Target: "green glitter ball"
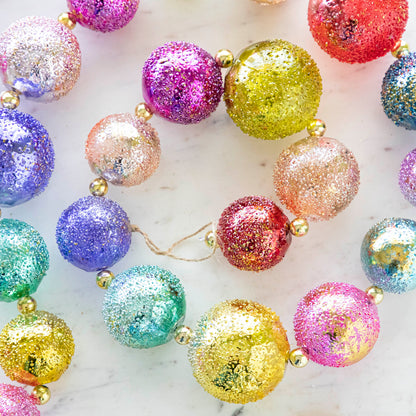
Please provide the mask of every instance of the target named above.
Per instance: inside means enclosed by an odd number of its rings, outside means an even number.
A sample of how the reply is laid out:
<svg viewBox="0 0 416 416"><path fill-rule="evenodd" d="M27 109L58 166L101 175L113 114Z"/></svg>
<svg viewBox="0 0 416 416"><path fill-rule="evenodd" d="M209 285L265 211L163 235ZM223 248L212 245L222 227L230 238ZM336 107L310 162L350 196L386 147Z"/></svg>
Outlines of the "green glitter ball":
<svg viewBox="0 0 416 416"><path fill-rule="evenodd" d="M49 255L47 247L41 235L31 226L21 221L9 219L4 219L0 221L0 301L12 302L24 296L28 296L36 291L41 281L49 267Z"/></svg>
<svg viewBox="0 0 416 416"><path fill-rule="evenodd" d="M232 119L243 132L255 137L267 140L273 140L286 137L302 130L312 121L317 112L322 91L322 81L317 65L305 50L286 41L280 40L272 40L257 43L248 47L241 52L226 76L224 97L228 113Z"/></svg>

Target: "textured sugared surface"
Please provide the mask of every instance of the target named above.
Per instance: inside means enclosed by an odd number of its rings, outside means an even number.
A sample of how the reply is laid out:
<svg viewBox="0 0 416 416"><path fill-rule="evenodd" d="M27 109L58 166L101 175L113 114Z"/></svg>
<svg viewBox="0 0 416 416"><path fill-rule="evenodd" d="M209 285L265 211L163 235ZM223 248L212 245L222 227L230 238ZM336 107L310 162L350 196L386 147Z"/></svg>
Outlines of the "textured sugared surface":
<svg viewBox="0 0 416 416"><path fill-rule="evenodd" d="M322 365L336 367L344 367L356 363L366 356L373 347L378 337L380 328L377 308L370 297L363 291L350 284L332 282L323 284L312 290L299 302L294 319L294 327L295 335L298 346L304 349L310 359Z"/></svg>
<svg viewBox="0 0 416 416"><path fill-rule="evenodd" d="M49 102L60 98L72 89L79 77L81 62L81 54L78 42L73 33L55 19L44 17L31 16L19 20L14 23L0 35L0 70L2 74L4 84L14 87L28 97L45 102Z"/></svg>
<svg viewBox="0 0 416 416"><path fill-rule="evenodd" d="M244 300L235 300L219 303L200 318L191 341L188 355L195 377L205 390L218 399L224 401L243 404L261 399L273 390L283 377L289 352L289 345L285 331L277 315L270 309L255 302Z"/></svg>
<svg viewBox="0 0 416 416"><path fill-rule="evenodd" d="M169 42L153 51L145 63L142 75L143 91L144 99L152 111L169 120L177 123L186 124L197 123L206 118L216 109L220 101L223 91L221 70L211 55L201 48L193 44L185 42Z"/></svg>
<svg viewBox="0 0 416 416"><path fill-rule="evenodd" d="M139 5L139 0L67 0L67 4L70 12L74 16L75 20L83 26L96 31L105 32L111 32L122 28L128 24L135 15Z"/></svg>
<svg viewBox="0 0 416 416"><path fill-rule="evenodd" d="M396 60L389 68L383 80L381 97L384 110L386 114L396 125L412 130L416 130L416 102L415 98L416 80L416 53L411 53L408 55Z"/></svg>
<svg viewBox="0 0 416 416"><path fill-rule="evenodd" d="M104 320L110 333L117 341L126 346L136 348L152 348L166 343L172 339L176 328L182 323L185 315L186 307L184 290L178 278L170 272L157 266L135 266L116 276L106 293L103 305L103 314Z"/></svg>
<svg viewBox="0 0 416 416"><path fill-rule="evenodd" d="M216 229L217 241L224 255L233 266L246 271L261 271L271 268L282 260L291 242L291 235L289 231L288 219L276 204L268 198L258 196L242 197L230 204L222 213Z"/></svg>
<svg viewBox="0 0 416 416"><path fill-rule="evenodd" d="M408 153L402 162L399 174L399 184L401 191L404 196L411 204L416 205L416 149L415 149Z"/></svg>
<svg viewBox="0 0 416 416"><path fill-rule="evenodd" d="M54 150L46 130L39 122L30 115L14 110L0 109L0 206L13 206L27 201L42 192L49 182L54 166Z"/></svg>
<svg viewBox="0 0 416 416"><path fill-rule="evenodd" d="M0 415L5 416L40 416L40 412L35 404L34 399L28 394L24 388L11 385L7 384L0 384Z"/></svg>
<svg viewBox="0 0 416 416"><path fill-rule="evenodd" d="M61 215L58 222L56 232L56 238L59 250L64 258L74 265L86 271L94 271L110 267L126 255L130 247L131 239L130 223L127 214L118 204L108 199L101 197L88 196L80 199L67 208Z"/></svg>
<svg viewBox="0 0 416 416"><path fill-rule="evenodd" d="M310 137L296 142L281 153L275 165L273 178L276 192L280 200L295 216L309 219L314 221L331 219L348 206L358 192L360 177L359 167L353 154L340 142L331 138Z"/></svg>
<svg viewBox="0 0 416 416"><path fill-rule="evenodd" d="M94 126L89 135L86 145L86 156L92 170L97 175L116 185L131 186L140 184L153 174L159 165L161 149L157 132L147 123L128 113L107 116Z"/></svg>
<svg viewBox="0 0 416 416"><path fill-rule="evenodd" d="M0 222L0 301L10 302L31 294L35 292L46 273L49 267L49 255L47 247L41 235L31 226L21 221L10 219L2 219Z"/></svg>
<svg viewBox="0 0 416 416"><path fill-rule="evenodd" d="M75 348L71 331L63 320L52 314L44 311L35 311L34 313L18 316L7 324L3 329L0 335L0 364L9 378L18 382L35 386L52 382L58 380L70 364Z"/></svg>
<svg viewBox="0 0 416 416"><path fill-rule="evenodd" d="M376 224L367 232L362 243L361 250L361 260L363 269L371 283L381 288L385 291L397 293L402 293L416 288L416 222L410 219L396 218L387 218Z"/></svg>
<svg viewBox="0 0 416 416"><path fill-rule="evenodd" d="M408 17L408 4L406 0L309 0L308 19L311 33L321 48L333 57L341 61L351 63L364 63L385 55L391 50L404 32Z"/></svg>
<svg viewBox="0 0 416 416"><path fill-rule="evenodd" d="M226 76L224 97L228 113L237 126L245 133L261 139L274 140L291 135L307 127L308 123L314 118L318 108L322 91L322 82L318 67L309 54L303 49L286 41L280 40L258 42L246 48L239 54Z"/></svg>

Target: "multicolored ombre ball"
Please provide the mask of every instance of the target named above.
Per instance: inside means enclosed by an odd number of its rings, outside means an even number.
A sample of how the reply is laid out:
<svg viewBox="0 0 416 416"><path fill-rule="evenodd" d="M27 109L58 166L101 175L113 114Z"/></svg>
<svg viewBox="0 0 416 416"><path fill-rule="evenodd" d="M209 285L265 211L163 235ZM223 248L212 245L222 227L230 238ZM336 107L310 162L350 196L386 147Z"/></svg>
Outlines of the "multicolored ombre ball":
<svg viewBox="0 0 416 416"><path fill-rule="evenodd" d="M49 253L44 240L40 234L31 226L21 221L10 219L2 219L0 222L0 301L12 302L20 298L34 293L45 275L49 267Z"/></svg>
<svg viewBox="0 0 416 416"><path fill-rule="evenodd" d="M0 414L6 416L40 416L40 413L35 403L35 399L28 394L24 388L11 385L7 384L0 384Z"/></svg>
<svg viewBox="0 0 416 416"><path fill-rule="evenodd" d="M282 260L291 242L288 219L276 204L268 198L257 196L251 196L238 199L228 206L222 213L217 225L216 234L218 244L230 264L242 270L259 272L271 268Z"/></svg>
<svg viewBox="0 0 416 416"><path fill-rule="evenodd" d="M410 219L396 218L387 218L374 225L367 233L364 238L361 248L361 259L363 270L372 284L388 292L399 293L407 292L416 288L416 222Z"/></svg>
<svg viewBox="0 0 416 416"><path fill-rule="evenodd" d="M255 302L243 300L222 301L200 318L190 344L188 355L193 371L194 376L205 390L219 400L234 403L244 404L262 399L276 387L283 377L289 353L289 345L285 331L277 315L270 309Z"/></svg>
<svg viewBox="0 0 416 416"><path fill-rule="evenodd" d="M128 186L139 185L152 175L159 165L161 151L159 139L157 133L150 124L128 113L107 116L94 126L89 135L86 145L86 156L92 170L97 175L116 185Z"/></svg>
<svg viewBox="0 0 416 416"><path fill-rule="evenodd" d="M377 308L371 297L365 292L350 284L333 282L323 284L312 290L299 302L294 319L294 328L296 340L299 347L303 349L309 358L319 364L334 367L343 367L351 365L359 361L367 355L373 347L378 337L380 328Z"/></svg>
<svg viewBox="0 0 416 416"><path fill-rule="evenodd" d="M142 76L143 88L143 93L146 103L153 112L173 122L184 124L198 123L209 116L218 107L223 91L223 85L221 70L213 57L203 49L193 44L185 42L169 42L153 51L145 63Z"/></svg>
<svg viewBox="0 0 416 416"><path fill-rule="evenodd" d="M130 224L127 214L117 203L102 197L89 196L80 199L67 208L61 215L57 224L56 237L58 247L63 257L72 264L86 271L96 271L110 267L126 255L131 243L131 233Z"/></svg>
<svg viewBox="0 0 416 416"><path fill-rule="evenodd" d="M170 272L157 266L135 266L116 276L107 290L103 305L103 316L109 332L117 341L126 346L141 349L155 347L167 343L173 338L175 330L183 322L186 310L185 295L184 290L178 278Z"/></svg>
<svg viewBox="0 0 416 416"><path fill-rule="evenodd" d="M72 17L83 26L96 31L105 32L111 32L122 28L125 26L132 20L136 13L139 5L139 0L67 0L67 4Z"/></svg>
<svg viewBox="0 0 416 416"><path fill-rule="evenodd" d="M36 311L25 315L19 315L4 327L0 335L0 363L5 373L10 379L21 383L35 386L49 383L58 380L70 364L75 349L71 331L63 320L52 314L42 311Z"/></svg>
<svg viewBox="0 0 416 416"><path fill-rule="evenodd" d="M383 80L381 96L384 110L387 116L397 125L405 128L409 130L416 130L416 102L415 98L416 78L416 53L411 53L398 59L390 66Z"/></svg>
<svg viewBox="0 0 416 416"><path fill-rule="evenodd" d="M279 139L293 134L307 127L308 123L313 119L318 109L322 90L322 82L318 67L309 54L303 49L286 41L280 40L258 42L246 48L238 55L226 76L224 97L228 113L236 125L245 133L258 138L270 140Z"/></svg>
<svg viewBox="0 0 416 416"><path fill-rule="evenodd" d="M0 206L14 206L29 200L43 191L48 184L54 167L54 152L52 143L47 132L40 122L29 115L16 110L0 109Z"/></svg>
<svg viewBox="0 0 416 416"><path fill-rule="evenodd" d="M296 216L315 221L331 219L348 206L358 192L360 179L360 171L354 155L341 143L335 139L323 137L310 137L299 141L290 146L280 154L274 169L274 184L277 195L282 203Z"/></svg>
<svg viewBox="0 0 416 416"><path fill-rule="evenodd" d="M399 184L401 191L404 196L411 204L416 206L416 149L415 149L408 153L402 162L399 174Z"/></svg>
<svg viewBox="0 0 416 416"><path fill-rule="evenodd" d="M44 102L48 102L59 99L72 89L79 77L81 62L81 54L78 42L73 33L57 20L52 18L31 16L19 20L14 23L0 35L0 71L2 75L4 84L15 88L27 97Z"/></svg>
<svg viewBox="0 0 416 416"><path fill-rule="evenodd" d="M331 56L343 62L352 63L364 63L383 56L392 50L401 37L405 29L408 17L408 0L343 0L339 1L317 0L309 0L308 17L311 33L321 48Z"/></svg>

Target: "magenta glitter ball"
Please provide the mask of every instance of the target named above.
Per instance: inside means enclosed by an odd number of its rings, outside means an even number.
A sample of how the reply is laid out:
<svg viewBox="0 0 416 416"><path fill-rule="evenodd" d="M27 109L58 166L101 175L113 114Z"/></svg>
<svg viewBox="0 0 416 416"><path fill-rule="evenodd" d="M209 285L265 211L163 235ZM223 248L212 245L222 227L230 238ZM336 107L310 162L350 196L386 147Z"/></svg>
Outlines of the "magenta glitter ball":
<svg viewBox="0 0 416 416"><path fill-rule="evenodd" d="M132 20L136 13L139 5L139 0L67 0L67 4L70 12L81 25L90 29L102 32L111 32L122 28L125 26Z"/></svg>
<svg viewBox="0 0 416 416"><path fill-rule="evenodd" d="M5 384L0 384L0 415L9 416L40 416L40 412L35 404L35 399L30 396L23 388L11 385Z"/></svg>
<svg viewBox="0 0 416 416"><path fill-rule="evenodd" d="M170 42L154 50L144 65L142 78L144 99L152 111L171 121L182 124L190 124L197 123L206 118L217 108L223 93L223 82L220 68L213 57L207 52L194 44L183 42Z"/></svg>
<svg viewBox="0 0 416 416"><path fill-rule="evenodd" d="M242 270L251 271L261 271L271 268L282 260L291 242L288 219L274 202L265 197L257 196L251 196L239 199L228 206L223 212L219 220L216 231L218 244L230 264Z"/></svg>
<svg viewBox="0 0 416 416"><path fill-rule="evenodd" d="M350 284L332 282L323 284L312 290L299 302L294 319L294 327L296 340L299 347L303 349L310 359L322 365L334 367L344 367L356 363L366 356L373 347L378 337L380 328L377 308L372 299L363 291Z"/></svg>

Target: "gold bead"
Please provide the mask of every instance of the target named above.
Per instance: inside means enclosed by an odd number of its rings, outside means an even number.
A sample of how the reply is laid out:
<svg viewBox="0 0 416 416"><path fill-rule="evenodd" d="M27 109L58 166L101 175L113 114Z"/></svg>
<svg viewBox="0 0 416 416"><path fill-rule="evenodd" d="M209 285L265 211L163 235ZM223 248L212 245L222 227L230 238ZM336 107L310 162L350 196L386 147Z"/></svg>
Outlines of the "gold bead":
<svg viewBox="0 0 416 416"><path fill-rule="evenodd" d="M37 307L37 303L35 299L29 296L27 296L19 299L17 303L17 307L18 311L22 314L29 314L35 312Z"/></svg>
<svg viewBox="0 0 416 416"><path fill-rule="evenodd" d="M323 120L318 119L314 119L309 125L307 128L307 130L310 136L315 137L321 137L325 134L326 130L326 125Z"/></svg>
<svg viewBox="0 0 416 416"><path fill-rule="evenodd" d="M67 12L62 12L58 17L58 21L62 24L67 28L71 30L75 28L76 24L76 22L71 14Z"/></svg>
<svg viewBox="0 0 416 416"><path fill-rule="evenodd" d="M50 399L51 395L50 390L47 386L43 385L38 385L37 387L36 385L32 391L32 397L34 397L37 403L37 404L42 405L47 403Z"/></svg>
<svg viewBox="0 0 416 416"><path fill-rule="evenodd" d="M384 293L382 289L376 286L370 286L366 291L366 292L373 300L376 305L380 304L383 301L384 297Z"/></svg>
<svg viewBox="0 0 416 416"><path fill-rule="evenodd" d="M11 90L10 91L6 91L1 94L1 99L0 97L2 107L12 110L16 109L19 106L20 102L19 93L15 91Z"/></svg>
<svg viewBox="0 0 416 416"><path fill-rule="evenodd" d="M107 181L103 178L96 178L92 183L91 181L89 188L90 192L93 196L97 196L102 197L106 195L108 191L108 186Z"/></svg>
<svg viewBox="0 0 416 416"><path fill-rule="evenodd" d="M135 116L138 118L144 119L146 121L150 120L152 118L153 114L151 110L146 103L140 103L136 106L135 111Z"/></svg>
<svg viewBox="0 0 416 416"><path fill-rule="evenodd" d="M302 237L304 236L308 233L309 229L309 225L306 219L300 218L296 218L290 223L290 227L289 227L291 234L295 236L296 237Z"/></svg>
<svg viewBox="0 0 416 416"><path fill-rule="evenodd" d="M297 349L292 350L289 355L289 360L292 365L293 366L297 368L301 368L305 367L308 363L309 362L309 358L307 356L301 348L297 348Z"/></svg>
<svg viewBox="0 0 416 416"><path fill-rule="evenodd" d="M178 344L183 345L187 345L190 341L192 337L193 333L192 329L187 326L181 326L176 329L175 334L175 339Z"/></svg>
<svg viewBox="0 0 416 416"><path fill-rule="evenodd" d="M220 49L215 56L215 59L218 65L222 68L226 68L230 67L233 63L234 61L234 57L231 51L230 51L226 49Z"/></svg>
<svg viewBox="0 0 416 416"><path fill-rule="evenodd" d="M110 270L103 270L99 272L98 271L96 278L96 282L99 287L103 289L108 289L112 282L115 276L114 275Z"/></svg>
<svg viewBox="0 0 416 416"><path fill-rule="evenodd" d="M409 46L405 41L401 40L397 42L392 51L392 55L396 58L399 59L410 54L410 53Z"/></svg>
<svg viewBox="0 0 416 416"><path fill-rule="evenodd" d="M216 244L216 240L215 233L212 231L208 231L205 236L205 241L206 245L210 248L214 248L214 247Z"/></svg>

